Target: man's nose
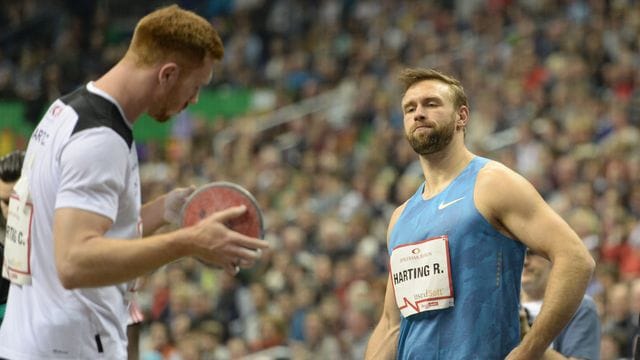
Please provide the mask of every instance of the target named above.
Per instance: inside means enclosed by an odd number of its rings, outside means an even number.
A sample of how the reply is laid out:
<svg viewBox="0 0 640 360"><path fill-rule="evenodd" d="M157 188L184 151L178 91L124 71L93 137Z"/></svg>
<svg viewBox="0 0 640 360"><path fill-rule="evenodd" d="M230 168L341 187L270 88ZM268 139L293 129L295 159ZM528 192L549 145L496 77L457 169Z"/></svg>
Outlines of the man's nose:
<svg viewBox="0 0 640 360"><path fill-rule="evenodd" d="M414 119L417 120L426 119L426 108L422 106L418 105L415 110L414 115Z"/></svg>

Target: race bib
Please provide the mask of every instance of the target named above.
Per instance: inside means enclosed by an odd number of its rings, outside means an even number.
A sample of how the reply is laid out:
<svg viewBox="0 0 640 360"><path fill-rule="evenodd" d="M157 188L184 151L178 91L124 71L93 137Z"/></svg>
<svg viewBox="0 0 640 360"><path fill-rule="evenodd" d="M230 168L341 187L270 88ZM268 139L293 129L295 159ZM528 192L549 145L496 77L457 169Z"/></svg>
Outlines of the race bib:
<svg viewBox="0 0 640 360"><path fill-rule="evenodd" d="M21 177L15 185L9 202L6 231L4 256L2 276L14 283L22 285L31 284L30 252L31 248L31 224L33 216L33 207L31 203L26 178Z"/></svg>
<svg viewBox="0 0 640 360"><path fill-rule="evenodd" d="M447 308L454 306L454 298L451 273L450 272L450 261L447 235L428 239L416 243L401 245L392 250L390 261L391 280L394 287L396 302L403 316L407 317L422 312Z"/></svg>

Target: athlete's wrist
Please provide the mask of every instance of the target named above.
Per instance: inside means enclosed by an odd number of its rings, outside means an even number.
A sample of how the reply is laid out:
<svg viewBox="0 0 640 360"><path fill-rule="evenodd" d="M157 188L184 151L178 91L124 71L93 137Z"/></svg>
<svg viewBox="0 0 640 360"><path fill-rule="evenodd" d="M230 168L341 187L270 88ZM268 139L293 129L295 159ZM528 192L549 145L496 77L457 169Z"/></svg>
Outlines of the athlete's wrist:
<svg viewBox="0 0 640 360"><path fill-rule="evenodd" d="M169 250L179 258L189 256L193 256L196 251L195 240L197 236L194 232L195 229L192 226L187 228L183 228L173 231L169 239Z"/></svg>
<svg viewBox="0 0 640 360"><path fill-rule="evenodd" d="M529 358L538 359L542 357L545 351L549 345L541 341L539 337L530 329L523 339L519 347L527 354L529 355Z"/></svg>
<svg viewBox="0 0 640 360"><path fill-rule="evenodd" d="M175 189L168 193L164 196L163 203L164 209L163 218L166 223L177 225L181 220L181 212L184 205L187 199L195 190L194 186L188 187Z"/></svg>

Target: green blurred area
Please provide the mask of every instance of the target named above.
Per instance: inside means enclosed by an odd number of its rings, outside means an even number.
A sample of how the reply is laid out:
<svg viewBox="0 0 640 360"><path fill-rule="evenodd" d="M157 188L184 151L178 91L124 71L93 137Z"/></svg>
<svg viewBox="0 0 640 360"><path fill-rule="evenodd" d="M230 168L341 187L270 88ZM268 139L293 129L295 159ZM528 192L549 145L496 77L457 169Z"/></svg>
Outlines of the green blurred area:
<svg viewBox="0 0 640 360"><path fill-rule="evenodd" d="M198 103L190 106L189 111L195 115L212 122L220 118L229 118L246 113L249 109L251 103L252 93L249 89L236 89L227 88L212 90L203 90L200 95ZM11 133L19 138L28 139L34 128L33 124L25 120L25 107L22 102L14 101L0 100L0 133L6 134ZM134 124L134 136L137 142L156 141L162 142L170 136L172 121L163 124L156 122L145 114ZM9 149L16 146L14 139L10 145L6 136L0 136L0 153L6 152L5 148Z"/></svg>
<svg viewBox="0 0 640 360"><path fill-rule="evenodd" d="M24 103L17 101L0 101L0 130L4 130L8 129L22 136L29 136L33 129L33 125L26 121L24 117L25 112Z"/></svg>

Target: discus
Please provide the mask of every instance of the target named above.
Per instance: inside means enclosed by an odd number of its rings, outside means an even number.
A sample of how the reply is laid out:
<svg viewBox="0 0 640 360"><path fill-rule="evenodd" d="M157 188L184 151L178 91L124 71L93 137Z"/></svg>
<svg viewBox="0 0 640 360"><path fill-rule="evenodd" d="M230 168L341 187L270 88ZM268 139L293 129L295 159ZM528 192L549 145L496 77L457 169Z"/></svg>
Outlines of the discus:
<svg viewBox="0 0 640 360"><path fill-rule="evenodd" d="M264 229L262 212L256 200L252 194L240 185L229 182L213 182L199 188L188 198L183 207L181 216L183 227L192 226L213 213L224 210L231 207L245 205L247 209L244 214L225 222L226 226L235 231L254 238L264 238Z"/></svg>

